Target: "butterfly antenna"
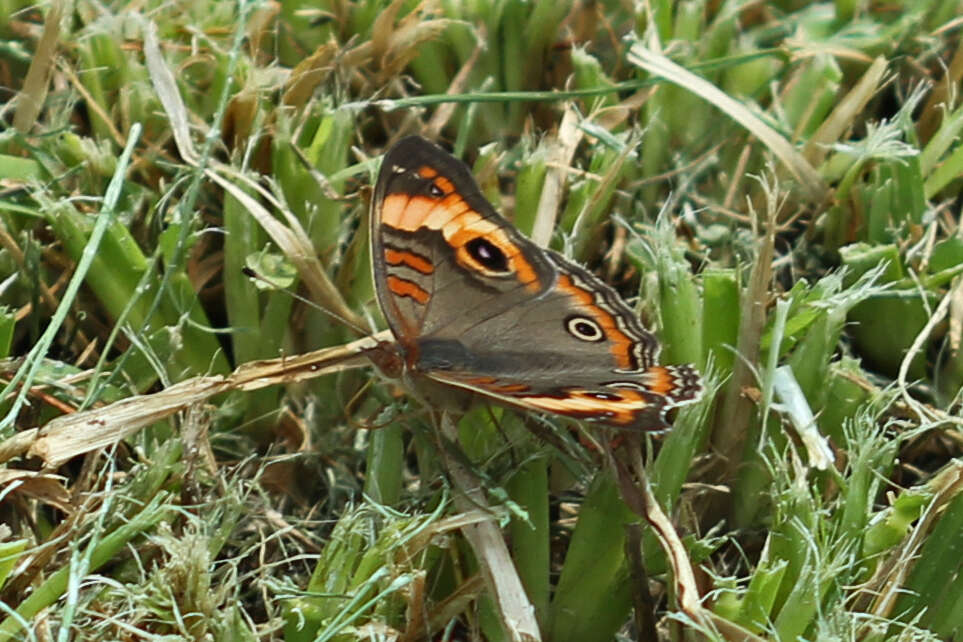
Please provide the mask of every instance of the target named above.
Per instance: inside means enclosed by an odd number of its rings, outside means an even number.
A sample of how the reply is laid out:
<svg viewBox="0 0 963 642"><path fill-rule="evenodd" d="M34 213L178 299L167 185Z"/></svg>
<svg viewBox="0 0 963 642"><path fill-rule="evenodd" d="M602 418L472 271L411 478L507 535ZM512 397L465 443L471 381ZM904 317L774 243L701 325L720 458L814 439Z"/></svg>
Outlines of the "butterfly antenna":
<svg viewBox="0 0 963 642"><path fill-rule="evenodd" d="M271 280L267 277L258 273L254 270L248 267L244 267L241 272L249 278L256 280L278 291L284 292L289 296L325 314L334 320L364 336L373 336L371 331L304 297Z"/></svg>

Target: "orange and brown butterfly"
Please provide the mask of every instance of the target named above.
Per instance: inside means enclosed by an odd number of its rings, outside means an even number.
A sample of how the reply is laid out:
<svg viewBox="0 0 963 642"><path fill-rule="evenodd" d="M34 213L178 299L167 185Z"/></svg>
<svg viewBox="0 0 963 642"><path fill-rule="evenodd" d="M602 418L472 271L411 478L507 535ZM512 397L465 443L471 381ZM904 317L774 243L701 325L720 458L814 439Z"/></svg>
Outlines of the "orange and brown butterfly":
<svg viewBox="0 0 963 642"><path fill-rule="evenodd" d="M701 376L692 365L658 365L659 344L615 291L588 271L555 252L538 247L498 214L482 195L467 166L428 140L413 135L396 142L384 156L372 203L370 230L372 263L378 302L399 345L407 373L479 393L506 405L606 423L617 427L656 430L667 428L666 413L670 408L696 400L702 392Z"/></svg>

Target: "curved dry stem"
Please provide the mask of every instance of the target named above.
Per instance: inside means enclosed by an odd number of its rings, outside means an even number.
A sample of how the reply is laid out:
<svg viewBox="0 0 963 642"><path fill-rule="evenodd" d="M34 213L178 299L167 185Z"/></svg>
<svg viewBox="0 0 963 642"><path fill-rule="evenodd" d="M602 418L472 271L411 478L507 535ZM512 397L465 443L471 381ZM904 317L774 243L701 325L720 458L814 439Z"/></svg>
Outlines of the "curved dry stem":
<svg viewBox="0 0 963 642"><path fill-rule="evenodd" d="M43 458L47 467L56 468L74 456L113 444L152 424L221 393L236 390L253 390L273 385L297 382L369 364L368 355L389 334L385 333L363 338L345 345L322 349L301 355L244 363L230 375L193 377L154 394L134 396L106 406L55 418L36 432L30 432L30 441L24 438L25 433L0 444L0 452L19 454L23 452Z"/></svg>

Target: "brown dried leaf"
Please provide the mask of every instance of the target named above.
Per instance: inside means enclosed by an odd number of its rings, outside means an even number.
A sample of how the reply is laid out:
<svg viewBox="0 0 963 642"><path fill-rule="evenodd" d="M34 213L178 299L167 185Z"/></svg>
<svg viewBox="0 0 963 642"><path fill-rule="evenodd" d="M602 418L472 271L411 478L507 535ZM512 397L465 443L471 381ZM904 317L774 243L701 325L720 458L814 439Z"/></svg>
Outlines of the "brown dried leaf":
<svg viewBox="0 0 963 642"><path fill-rule="evenodd" d="M18 96L17 105L13 121L14 129L25 134L37 121L47 95L50 72L53 67L60 30L62 11L62 2L54 2L45 19L43 32L32 59L22 88Z"/></svg>
<svg viewBox="0 0 963 642"><path fill-rule="evenodd" d="M56 475L34 471L13 469L0 469L0 488L4 497L9 493L20 494L56 508L66 513L71 513L70 494L63 485L65 478ZM17 484L13 489L7 486L13 483Z"/></svg>
<svg viewBox="0 0 963 642"><path fill-rule="evenodd" d="M567 103L563 117L554 141L550 145L546 160L548 168L544 181L544 186L539 201L531 237L533 241L542 247L547 247L555 227L556 219L561 203L569 167L571 166L575 151L583 136L582 132L578 127L578 117L572 105Z"/></svg>
<svg viewBox="0 0 963 642"><path fill-rule="evenodd" d="M283 100L284 104L298 109L302 108L312 96L315 90L332 68L331 63L337 51L337 44L330 42L318 47L312 54L302 61L293 69L284 89Z"/></svg>

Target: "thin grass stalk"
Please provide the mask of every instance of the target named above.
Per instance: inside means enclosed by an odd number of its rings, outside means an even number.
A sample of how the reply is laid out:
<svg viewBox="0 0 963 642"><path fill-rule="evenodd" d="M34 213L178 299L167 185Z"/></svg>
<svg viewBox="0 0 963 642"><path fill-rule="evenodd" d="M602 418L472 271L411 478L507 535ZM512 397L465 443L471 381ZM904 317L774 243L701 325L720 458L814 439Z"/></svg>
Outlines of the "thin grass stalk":
<svg viewBox="0 0 963 642"><path fill-rule="evenodd" d="M116 213L115 208L119 199L126 172L135 145L141 133L141 127L135 124L131 129L126 146L118 161L117 169L105 194L104 203L90 238L57 310L37 344L30 350L23 365L0 393L0 399L4 399L19 385L20 389L10 409L0 422L0 438L8 438L12 433L14 424L38 370L56 335L70 310L89 269L95 258L100 244Z"/></svg>
<svg viewBox="0 0 963 642"><path fill-rule="evenodd" d="M766 319L766 305L772 271L775 237L775 212L772 202L767 216L765 233L759 238L759 245L748 282L740 297L740 321L737 348L738 358L735 362L733 373L724 392L712 436L712 443L726 464L724 479L735 479L738 471L742 466L741 454L746 443L754 443L753 433L759 429L752 403L741 394L744 387L756 385L755 372L760 357L762 332ZM729 511L735 511L741 502L734 502ZM743 525L736 519L734 525Z"/></svg>
<svg viewBox="0 0 963 642"><path fill-rule="evenodd" d="M184 281L183 266L188 246L188 241L195 224L192 217L205 175L206 170L214 151L217 139L212 133L220 130L228 107L233 76L237 67L246 31L240 27L235 30L232 45L226 60L225 81L220 91L215 93L216 101L211 127L199 154L194 156L192 146L186 132L186 109L177 90L176 84L159 51L155 24L148 21L145 25L145 53L148 67L160 99L172 121L172 128L182 154L187 159L197 161L191 166L190 177L183 199L178 203L178 217L174 227L178 232L172 255L167 257L170 269L165 270L148 310L148 318L161 307L163 296L171 288L181 287L186 291L190 290L189 284ZM245 25L252 5L245 0L240 0L238 10L238 25ZM189 313L193 315L202 314L196 303L191 301ZM187 345L188 354L193 354L194 345ZM221 372L227 368L225 363L219 364ZM203 352L203 354L216 354L216 350Z"/></svg>

